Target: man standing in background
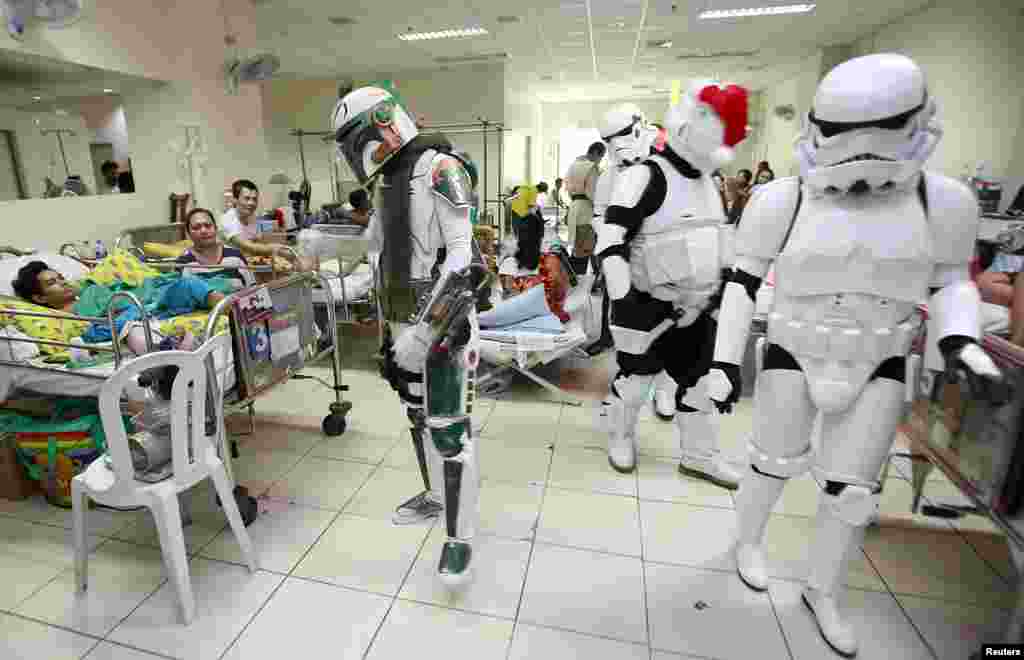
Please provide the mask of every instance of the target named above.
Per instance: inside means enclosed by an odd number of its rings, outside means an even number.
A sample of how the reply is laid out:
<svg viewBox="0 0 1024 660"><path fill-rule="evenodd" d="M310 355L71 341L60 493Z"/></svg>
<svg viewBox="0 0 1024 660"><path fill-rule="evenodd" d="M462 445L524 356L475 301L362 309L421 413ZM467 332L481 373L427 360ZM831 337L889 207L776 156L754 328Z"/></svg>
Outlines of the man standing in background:
<svg viewBox="0 0 1024 660"><path fill-rule="evenodd" d="M574 247L571 261L574 271L578 274L585 274L596 242L596 236L592 224L594 210L593 203L596 182L602 172L598 165L605 155L606 149L604 143L599 141L591 144L586 154L577 158L569 168L565 176L565 185L571 199L567 221L569 226L569 242Z"/></svg>
<svg viewBox="0 0 1024 660"><path fill-rule="evenodd" d="M561 222L561 211L565 206L562 196L563 178L556 178L554 182L554 188L551 196L552 198L553 204L558 210L558 218Z"/></svg>

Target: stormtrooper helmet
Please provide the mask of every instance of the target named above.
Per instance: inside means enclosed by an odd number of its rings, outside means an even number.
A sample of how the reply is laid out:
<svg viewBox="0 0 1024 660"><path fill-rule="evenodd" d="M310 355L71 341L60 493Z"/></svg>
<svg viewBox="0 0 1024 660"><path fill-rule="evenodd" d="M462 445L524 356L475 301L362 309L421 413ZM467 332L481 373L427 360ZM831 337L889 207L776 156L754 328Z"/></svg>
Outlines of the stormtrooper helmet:
<svg viewBox="0 0 1024 660"><path fill-rule="evenodd" d="M914 61L902 55L882 53L852 59L833 68L820 83L796 146L802 176L811 189L826 194L864 193L904 187L913 180L937 145L942 133L936 118L936 104L929 96L923 73Z"/></svg>
<svg viewBox="0 0 1024 660"><path fill-rule="evenodd" d="M647 124L645 117L637 106L628 103L618 105L607 111L602 118L599 128L602 139L608 146L609 156L612 162L617 165L629 165L639 162L648 156L657 135L657 131Z"/></svg>
<svg viewBox="0 0 1024 660"><path fill-rule="evenodd" d="M710 80L698 80L692 82L683 92L678 103L670 106L665 118L665 124L668 146L697 169L710 172L731 162L734 156L734 147L746 137L748 117L748 94L746 89L737 85L726 85Z"/></svg>
<svg viewBox="0 0 1024 660"><path fill-rule="evenodd" d="M332 115L332 125L339 155L344 158L359 182L365 185L377 175L385 163L419 134L414 118L391 91L380 87L368 86L351 91L338 101Z"/></svg>

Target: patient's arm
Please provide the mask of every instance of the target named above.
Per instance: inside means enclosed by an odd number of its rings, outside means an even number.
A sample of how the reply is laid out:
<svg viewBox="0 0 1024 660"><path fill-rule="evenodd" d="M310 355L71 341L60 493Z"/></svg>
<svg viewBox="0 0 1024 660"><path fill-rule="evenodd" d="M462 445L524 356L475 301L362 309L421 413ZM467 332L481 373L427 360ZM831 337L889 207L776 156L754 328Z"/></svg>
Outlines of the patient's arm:
<svg viewBox="0 0 1024 660"><path fill-rule="evenodd" d="M1010 307L1014 297L1014 286L1008 273L987 271L978 276L977 285L983 301L994 304Z"/></svg>

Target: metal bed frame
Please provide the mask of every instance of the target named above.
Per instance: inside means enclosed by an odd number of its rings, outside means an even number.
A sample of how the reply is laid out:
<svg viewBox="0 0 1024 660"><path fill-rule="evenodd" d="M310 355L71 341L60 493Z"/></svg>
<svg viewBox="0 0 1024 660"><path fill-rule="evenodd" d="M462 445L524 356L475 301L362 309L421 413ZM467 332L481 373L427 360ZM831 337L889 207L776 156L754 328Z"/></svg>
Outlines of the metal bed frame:
<svg viewBox="0 0 1024 660"><path fill-rule="evenodd" d="M254 395L224 401L225 414L248 411L251 432L255 431L254 402L264 393L288 379L306 379L315 380L334 392L334 401L329 404L329 413L322 421L322 430L329 436L340 436L347 427L346 417L353 405L342 397L348 386L342 383L341 352L333 295L328 282L333 275L319 272L313 273L298 273L283 279L273 280L267 285L311 287L319 282L326 292L328 321L326 332L331 341L329 346L315 351L302 365L317 362L330 356L333 375L333 384L318 377L298 373L301 369L287 368L283 376L264 386ZM114 321L116 314L121 311L116 303L125 299L139 311L140 321L144 329L147 351L153 350L152 321L140 300L130 292L117 292L108 306L106 318L80 316L60 313L27 312L15 309L0 307L0 314L27 317L66 319L105 324L110 328L112 337L116 337ZM256 285L227 296L214 307L207 320L202 338L203 342L213 335L218 321L226 314L233 323L232 304L264 285ZM0 365L51 372L97 381L106 380L106 375L51 368L25 362L0 360ZM115 371L124 360L118 340L109 345L87 345L90 351L113 352ZM33 339L4 338L9 341L48 345L69 348L82 348L66 342ZM194 269L203 268L195 264L182 265L166 261L146 261L147 265L165 269L187 267ZM248 269L255 273L275 272L271 266L252 266ZM244 363L236 354L234 364L236 370L242 370ZM243 371L238 371L240 384L248 379ZM96 261L74 257L87 265ZM60 249L63 255L69 245L73 248L73 244L67 244ZM237 447L232 446L232 456L237 458ZM221 270L221 266L209 267Z"/></svg>
<svg viewBox="0 0 1024 660"><path fill-rule="evenodd" d="M927 372L927 368L922 366L918 382L914 384L914 399L906 406L905 415L910 451L891 453L883 469L883 479L887 476L893 456L911 460L913 496L910 511L926 514L951 514L955 517L970 513L986 516L1006 537L1018 575L1024 575L1024 516L1019 512L1008 514L1002 510L1001 495L1012 477L1009 467L1024 424L1019 411L1010 423L1009 432L986 434L987 425L1002 425L1009 421L1003 413L990 411L993 415L982 428L975 427L976 433L965 433L958 429L950 434L949 442L937 441L932 434L932 425L945 425L953 411L942 400L941 388L945 385L956 385ZM929 475L937 467L969 502L967 506L951 505L936 501L931 505L921 506L922 494ZM1019 391L1024 378L1020 364L1021 349L996 335L986 334L982 341L983 348L1006 368L1011 368L1016 372L1008 375ZM995 642L1017 644L1024 643L1024 582L1017 585L1016 603L1000 639ZM968 474L961 464L979 460L980 455L993 461L991 473L983 476ZM1007 405L1020 406L1019 395ZM971 660L983 657L979 651L971 656Z"/></svg>
<svg viewBox="0 0 1024 660"><path fill-rule="evenodd" d="M377 275L375 266L372 259L366 259L370 268L371 282L370 289L366 294L349 299L343 271L344 260L339 255L339 276L341 284L341 307L344 311L343 317L338 321L342 323L355 323L352 311L352 306L369 306L376 311L376 289ZM357 225L341 224L313 224L310 229L337 237L354 235L356 229L365 230Z"/></svg>

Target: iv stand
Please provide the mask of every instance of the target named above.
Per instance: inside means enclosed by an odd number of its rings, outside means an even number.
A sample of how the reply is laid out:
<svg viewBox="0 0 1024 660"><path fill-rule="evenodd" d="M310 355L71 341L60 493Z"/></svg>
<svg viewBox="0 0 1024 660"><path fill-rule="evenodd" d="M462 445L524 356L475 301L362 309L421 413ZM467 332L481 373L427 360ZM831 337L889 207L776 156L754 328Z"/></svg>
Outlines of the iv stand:
<svg viewBox="0 0 1024 660"><path fill-rule="evenodd" d="M304 150L303 137L307 135L319 135L322 133L316 132L305 131L301 129L295 129L290 132L290 134L297 137L301 167L303 178L300 188L300 193L303 198L304 207L303 211L308 213L311 197L311 184L309 183Z"/></svg>
<svg viewBox="0 0 1024 660"><path fill-rule="evenodd" d="M73 130L64 128L58 128L56 129L43 129L41 132L42 135L56 134L59 147L65 169L66 177L71 177L64 145L62 135L66 133L72 136L76 135Z"/></svg>

